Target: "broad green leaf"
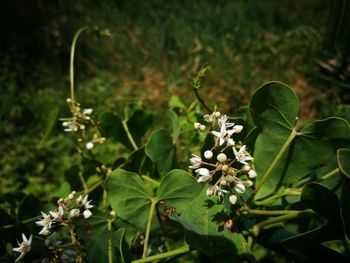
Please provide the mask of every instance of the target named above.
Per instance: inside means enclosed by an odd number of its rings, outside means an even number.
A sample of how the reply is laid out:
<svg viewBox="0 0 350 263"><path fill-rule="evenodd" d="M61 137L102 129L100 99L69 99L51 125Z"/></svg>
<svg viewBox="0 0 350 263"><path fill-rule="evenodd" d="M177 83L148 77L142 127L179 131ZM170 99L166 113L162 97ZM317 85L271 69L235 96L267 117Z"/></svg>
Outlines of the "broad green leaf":
<svg viewBox="0 0 350 263"><path fill-rule="evenodd" d="M154 132L153 132L145 149L146 154L148 155L153 162L160 175L163 176L172 169L176 167L176 153L175 146L173 143L172 138L169 132L165 129L160 129Z"/></svg>
<svg viewBox="0 0 350 263"><path fill-rule="evenodd" d="M186 231L186 239L189 244L206 255L211 256L228 253L232 258L231 260L237 259L240 254L247 253L249 252L246 242L242 235L238 233L233 233L228 230L223 228L222 225L228 218L227 214L224 210L224 206L213 201L206 196L206 189L202 189L204 190L190 203L185 211L179 216L174 213L172 218L182 224Z"/></svg>
<svg viewBox="0 0 350 263"><path fill-rule="evenodd" d="M147 221L151 203L152 201L152 196L146 188L144 183L138 174L120 169L115 169L107 180L105 185L110 203L117 216L128 222L129 222L142 229L146 228Z"/></svg>
<svg viewBox="0 0 350 263"><path fill-rule="evenodd" d="M311 122L299 131L295 131L295 121L297 113L297 105L296 98L292 90L288 86L278 83L273 82L265 85L256 92L253 96L250 107L252 116L260 131L256 141L254 150L255 166L258 172L257 183L261 187L257 194L256 199L262 198L276 191L279 186L284 185L289 186L298 182L303 178L312 174L319 178L328 173L336 169L336 150L341 147L350 143L350 129L349 125L345 120L338 118L329 118L324 120ZM332 187L336 185L338 178L334 177L323 183Z"/></svg>
<svg viewBox="0 0 350 263"><path fill-rule="evenodd" d="M174 96L171 96L168 105L169 103L169 107L171 110L174 109L178 108L178 109L182 110L186 109L186 107L184 103L182 101L179 96L176 95L172 95Z"/></svg>
<svg viewBox="0 0 350 263"><path fill-rule="evenodd" d="M341 187L341 196L340 200L341 206L341 212L344 229L344 231L349 241L350 235L350 150L348 149L339 149L337 153L337 159L339 168L342 174Z"/></svg>
<svg viewBox="0 0 350 263"><path fill-rule="evenodd" d="M199 183L198 184L192 175L183 170L176 169L171 171L163 177L160 183L160 186L157 192L157 196L159 200L165 201L166 206L171 206L176 209L176 213L181 214L188 206L191 201L201 192L202 188Z"/></svg>
<svg viewBox="0 0 350 263"><path fill-rule="evenodd" d="M54 109L50 111L48 116L44 124L42 135L41 142L42 143L47 139L51 132L54 127L58 117L59 111L59 109L58 108L54 108Z"/></svg>
<svg viewBox="0 0 350 263"><path fill-rule="evenodd" d="M180 129L179 120L177 114L173 111L168 111L167 113L168 129L170 133L172 136L174 143L175 143L180 133Z"/></svg>
<svg viewBox="0 0 350 263"><path fill-rule="evenodd" d="M280 151L292 132L294 128L298 114L298 105L297 98L291 88L284 84L277 82L268 82L257 90L252 97L249 107L252 118L257 126L260 130L260 133L256 141L254 150L255 166L258 174L257 181L258 185L269 167ZM272 193L280 180L280 174L272 173L262 186L256 197L258 199ZM283 168L283 162L278 162L275 168L279 170ZM285 155L281 157L285 158Z"/></svg>

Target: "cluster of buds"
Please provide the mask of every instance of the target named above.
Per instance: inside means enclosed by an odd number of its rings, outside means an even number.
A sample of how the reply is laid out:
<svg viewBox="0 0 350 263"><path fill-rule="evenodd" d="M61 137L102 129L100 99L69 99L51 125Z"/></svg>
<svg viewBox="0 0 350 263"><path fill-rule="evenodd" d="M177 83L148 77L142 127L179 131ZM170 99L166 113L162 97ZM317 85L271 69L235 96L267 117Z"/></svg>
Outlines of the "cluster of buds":
<svg viewBox="0 0 350 263"><path fill-rule="evenodd" d="M76 192L72 191L66 198L62 198L58 200L58 209L55 211L51 211L48 213L41 212L42 216L41 220L35 222L37 225L43 227L39 233L41 235L50 235L52 227L56 224L65 226L70 224L73 219L74 218L78 217L82 214L85 219L90 217L92 214L90 210L93 206L88 199L88 195L82 196L81 195L77 198L75 198Z"/></svg>
<svg viewBox="0 0 350 263"><path fill-rule="evenodd" d="M78 140L79 143L83 143L84 147L88 150L92 149L96 143L102 144L105 140L105 138L97 135L95 132L92 139L87 139L86 134L90 127L94 126L91 116L94 109L88 108L82 109L78 102L73 102L71 98L67 98L67 102L69 106L70 110L73 116L69 118L62 118L62 126L64 127L64 131L69 132L80 132L80 137Z"/></svg>
<svg viewBox="0 0 350 263"><path fill-rule="evenodd" d="M203 116L206 125L199 123L194 123L194 128L202 132L206 132L214 137L214 146L210 149L206 150L203 155L203 159L199 156L193 154L190 160L191 166L188 167L194 170L198 176L197 182L209 182L212 184L207 190L207 196L211 197L215 194L221 201L227 195L229 202L234 205L237 201L237 195L244 193L247 187L253 186L253 180L257 175L250 163L253 159L248 152L245 145L238 144L233 138L234 134L238 134L243 130L243 126L229 122L228 117L216 111L211 114L207 114ZM214 130L219 128L219 131Z"/></svg>

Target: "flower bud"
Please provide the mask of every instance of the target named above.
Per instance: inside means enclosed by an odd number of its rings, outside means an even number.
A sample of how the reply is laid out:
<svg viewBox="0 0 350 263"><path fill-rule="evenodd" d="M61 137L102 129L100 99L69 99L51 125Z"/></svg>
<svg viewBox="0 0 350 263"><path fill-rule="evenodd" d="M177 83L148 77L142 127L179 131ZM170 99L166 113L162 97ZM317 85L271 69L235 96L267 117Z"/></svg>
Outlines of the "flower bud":
<svg viewBox="0 0 350 263"><path fill-rule="evenodd" d="M233 128L233 129L235 133L239 133L243 130L243 126L241 125L235 125Z"/></svg>
<svg viewBox="0 0 350 263"><path fill-rule="evenodd" d="M214 189L210 187L210 188L207 189L206 194L209 198L210 197L213 196L214 192Z"/></svg>
<svg viewBox="0 0 350 263"><path fill-rule="evenodd" d="M110 213L110 216L115 217L116 215L116 213L113 209Z"/></svg>
<svg viewBox="0 0 350 263"><path fill-rule="evenodd" d="M194 127L195 129L199 129L201 125L200 123L196 122L195 124L194 122Z"/></svg>
<svg viewBox="0 0 350 263"><path fill-rule="evenodd" d="M242 168L243 171L248 172L252 169L251 168L249 165L244 165Z"/></svg>
<svg viewBox="0 0 350 263"><path fill-rule="evenodd" d="M227 171L229 170L229 166L225 164L225 165L222 166L222 171L226 172Z"/></svg>
<svg viewBox="0 0 350 263"><path fill-rule="evenodd" d="M94 109L88 108L83 110L83 114L89 115L94 111L92 110Z"/></svg>
<svg viewBox="0 0 350 263"><path fill-rule="evenodd" d="M204 152L204 157L207 159L211 159L213 156L213 152L209 150L208 150Z"/></svg>
<svg viewBox="0 0 350 263"><path fill-rule="evenodd" d="M204 131L206 128L206 126L204 125L200 125L199 129L202 131Z"/></svg>
<svg viewBox="0 0 350 263"><path fill-rule="evenodd" d="M86 149L91 150L94 146L93 142L90 142L86 143Z"/></svg>
<svg viewBox="0 0 350 263"><path fill-rule="evenodd" d="M221 113L217 111L217 112L214 113L214 115L217 119L218 118L221 116Z"/></svg>
<svg viewBox="0 0 350 263"><path fill-rule="evenodd" d="M222 186L226 186L227 184L228 183L226 179L221 179L220 182L221 187Z"/></svg>
<svg viewBox="0 0 350 263"><path fill-rule="evenodd" d="M84 209L83 216L85 219L89 218L92 214L92 212L90 210L86 209L85 211Z"/></svg>
<svg viewBox="0 0 350 263"><path fill-rule="evenodd" d="M244 183L246 187L251 187L253 184L254 183L250 180L246 180Z"/></svg>
<svg viewBox="0 0 350 263"><path fill-rule="evenodd" d="M235 205L237 201L237 196L232 194L229 196L229 202L233 205Z"/></svg>
<svg viewBox="0 0 350 263"><path fill-rule="evenodd" d="M72 209L72 211L71 209L69 213L70 217L74 218L72 217L78 217L80 214L80 210L78 209Z"/></svg>
<svg viewBox="0 0 350 263"><path fill-rule="evenodd" d="M256 177L257 175L257 174L254 170L250 170L248 173L248 177L252 179Z"/></svg>
<svg viewBox="0 0 350 263"><path fill-rule="evenodd" d="M220 153L219 155L218 153L217 160L222 163L226 161L227 159L227 158L226 154L222 153Z"/></svg>
<svg viewBox="0 0 350 263"><path fill-rule="evenodd" d="M241 194L245 192L245 186L242 182L238 182L235 186L235 188L234 186L236 192L239 194Z"/></svg>
<svg viewBox="0 0 350 263"><path fill-rule="evenodd" d="M214 123L214 118L213 117L209 117L208 122L212 123L213 121Z"/></svg>
<svg viewBox="0 0 350 263"><path fill-rule="evenodd" d="M67 98L66 101L67 103L71 103L71 98Z"/></svg>

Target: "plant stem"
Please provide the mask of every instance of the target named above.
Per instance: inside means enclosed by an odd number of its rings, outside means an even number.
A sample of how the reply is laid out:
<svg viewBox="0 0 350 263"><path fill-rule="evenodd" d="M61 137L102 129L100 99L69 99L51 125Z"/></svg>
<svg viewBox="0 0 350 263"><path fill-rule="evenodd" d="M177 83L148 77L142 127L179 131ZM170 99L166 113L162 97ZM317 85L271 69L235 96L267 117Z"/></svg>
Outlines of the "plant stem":
<svg viewBox="0 0 350 263"><path fill-rule="evenodd" d="M261 230L267 226L277 223L282 222L296 218L301 215L305 214L306 213L315 213L310 209L306 210L300 211L290 211L290 213L273 218L270 218L260 222L253 227L253 231L256 236L258 235Z"/></svg>
<svg viewBox="0 0 350 263"><path fill-rule="evenodd" d="M32 222L38 219L39 217L37 216L35 217L29 218L14 224L10 224L2 226L3 229L8 229L14 227L18 224L24 224Z"/></svg>
<svg viewBox="0 0 350 263"><path fill-rule="evenodd" d="M188 245L185 245L181 247L174 250L169 251L164 253L159 254L132 261L132 263L140 263L153 262L157 260L159 260L170 257L186 253L190 251L190 249Z"/></svg>
<svg viewBox="0 0 350 263"><path fill-rule="evenodd" d="M113 250L111 234L113 233L111 233L112 227L112 220L110 219L108 219L108 232L109 236L108 241L108 263L113 263Z"/></svg>
<svg viewBox="0 0 350 263"><path fill-rule="evenodd" d="M194 88L194 91L196 96L198 100L206 110L210 113L212 113L212 112L208 106L206 105L204 101L200 96L198 92L198 88Z"/></svg>
<svg viewBox="0 0 350 263"><path fill-rule="evenodd" d="M134 149L134 150L138 150L139 149L132 136L129 129L128 130L127 121L123 120L122 123L124 129L131 144Z"/></svg>
<svg viewBox="0 0 350 263"><path fill-rule="evenodd" d="M84 192L88 192L88 190L89 190L86 182L83 176L83 175L82 171L80 171L78 172L79 178L83 186L84 190Z"/></svg>
<svg viewBox="0 0 350 263"><path fill-rule="evenodd" d="M270 175L273 169L281 158L287 149L290 144L297 135L298 134L296 130L294 129L293 129L287 140L284 144L281 149L276 156L266 171L263 175L261 180L257 182L256 187L252 195L252 199L256 195L263 185Z"/></svg>
<svg viewBox="0 0 350 263"><path fill-rule="evenodd" d="M324 175L319 179L321 180L325 180L339 173L339 168L337 168L328 173Z"/></svg>
<svg viewBox="0 0 350 263"><path fill-rule="evenodd" d="M300 189L286 188L288 189L284 189L281 193L280 191L276 194L269 197L261 201L254 201L255 205L259 206L264 205L270 205L277 201L278 198L285 196L299 196L301 195L301 191Z"/></svg>
<svg viewBox="0 0 350 263"><path fill-rule="evenodd" d="M76 43L78 38L81 33L89 28L90 27L84 27L80 29L79 29L75 35L72 42L70 54L70 94L72 102L72 110L74 113L75 108L75 104L74 85L74 59Z"/></svg>
<svg viewBox="0 0 350 263"><path fill-rule="evenodd" d="M265 210L249 209L250 210L246 210L251 214L260 215L283 215L292 214L298 212L303 212L299 210Z"/></svg>
<svg viewBox="0 0 350 263"><path fill-rule="evenodd" d="M143 253L142 258L145 258L147 256L148 244L151 228L151 226L153 215L155 208L156 205L158 201L155 197L154 199L152 199L151 205L148 218L146 229L145 238L144 242Z"/></svg>
<svg viewBox="0 0 350 263"><path fill-rule="evenodd" d="M146 175L142 175L141 177L146 181L150 182L151 183L156 187L158 188L160 185L160 183L152 178Z"/></svg>

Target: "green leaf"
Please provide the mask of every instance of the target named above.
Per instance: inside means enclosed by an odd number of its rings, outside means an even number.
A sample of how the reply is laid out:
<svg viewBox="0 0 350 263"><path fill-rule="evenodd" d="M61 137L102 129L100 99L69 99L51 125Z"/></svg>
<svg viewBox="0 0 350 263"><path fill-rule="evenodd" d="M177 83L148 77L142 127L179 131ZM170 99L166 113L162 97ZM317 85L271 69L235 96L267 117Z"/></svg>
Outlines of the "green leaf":
<svg viewBox="0 0 350 263"><path fill-rule="evenodd" d="M41 142L42 143L47 139L51 132L54 127L58 117L59 111L60 110L56 107L50 111L48 116L44 124L42 135Z"/></svg>
<svg viewBox="0 0 350 263"><path fill-rule="evenodd" d="M198 184L192 175L183 170L176 169L171 171L162 178L160 185L157 192L157 196L159 200L165 201L166 205L170 205L176 209L176 213L181 214L188 206L191 201L201 192L202 188L199 183Z"/></svg>
<svg viewBox="0 0 350 263"><path fill-rule="evenodd" d="M146 154L148 155L155 165L156 168L160 175L160 177L164 175L172 169L176 167L176 153L175 146L173 143L172 138L169 132L165 129L160 129L154 132L153 132L145 149Z"/></svg>
<svg viewBox="0 0 350 263"><path fill-rule="evenodd" d="M179 216L173 213L172 218L182 224L186 231L186 239L189 244L206 255L211 256L228 253L231 261L235 262L240 254L248 253L249 251L244 237L238 233L233 233L223 228L222 225L229 217L225 211L223 205L214 202L206 196L206 189L202 189L204 190L189 204L187 209Z"/></svg>
<svg viewBox="0 0 350 263"><path fill-rule="evenodd" d="M146 228L147 221L151 203L152 201L152 196L146 188L144 183L138 174L120 169L117 169L112 172L111 176L107 179L106 184L106 188L109 200L111 205L113 209L119 217L128 222L142 229Z"/></svg>
<svg viewBox="0 0 350 263"><path fill-rule="evenodd" d="M339 149L337 153L337 159L339 168L342 174L341 187L341 195L340 199L341 207L341 212L342 220L344 228L344 231L349 241L350 237L350 201L349 203L350 197L350 164L349 166L350 160L350 150L348 149Z"/></svg>
<svg viewBox="0 0 350 263"><path fill-rule="evenodd" d="M278 187L283 185L287 186L298 183L303 178L312 174L319 178L328 173L336 169L336 150L341 147L350 143L350 129L349 125L345 120L338 118L329 118L324 120L311 122L298 132L295 131L295 122L297 111L297 103L296 98L293 92L288 86L278 83L273 82L265 85L256 92L253 96L250 107L252 116L260 131L256 141L254 151L255 165L258 175L256 184L261 186L260 190L256 196L257 200L275 192ZM338 178L335 176L323 183L328 186L333 187L337 184Z"/></svg>
<svg viewBox="0 0 350 263"><path fill-rule="evenodd" d="M172 135L173 141L175 143L180 133L180 130L179 119L177 115L174 111L168 111L166 115L167 115L168 125L169 128L168 129L171 135Z"/></svg>

